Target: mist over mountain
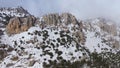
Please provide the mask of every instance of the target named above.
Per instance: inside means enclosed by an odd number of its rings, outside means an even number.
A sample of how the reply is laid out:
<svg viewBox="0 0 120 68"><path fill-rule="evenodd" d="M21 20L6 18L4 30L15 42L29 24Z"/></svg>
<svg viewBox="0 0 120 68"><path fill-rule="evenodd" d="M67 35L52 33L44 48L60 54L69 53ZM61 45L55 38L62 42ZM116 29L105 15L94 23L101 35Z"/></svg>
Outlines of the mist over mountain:
<svg viewBox="0 0 120 68"><path fill-rule="evenodd" d="M92 18L101 17L111 19L119 23L120 19L119 20L120 16L120 10L118 9L120 9L119 5L120 6L119 2L120 4L120 1L118 0L91 0L93 1L87 0L68 0L70 1L64 0L57 0L59 1L54 0L48 1L50 0L34 0L36 1L32 0L18 0L20 1L14 0L9 1L7 0L1 0L0 2L0 6L3 7L14 7L21 6L28 10L30 13L36 16L39 16L43 15L47 13L56 13L69 12L73 14L78 18L81 19L85 19Z"/></svg>

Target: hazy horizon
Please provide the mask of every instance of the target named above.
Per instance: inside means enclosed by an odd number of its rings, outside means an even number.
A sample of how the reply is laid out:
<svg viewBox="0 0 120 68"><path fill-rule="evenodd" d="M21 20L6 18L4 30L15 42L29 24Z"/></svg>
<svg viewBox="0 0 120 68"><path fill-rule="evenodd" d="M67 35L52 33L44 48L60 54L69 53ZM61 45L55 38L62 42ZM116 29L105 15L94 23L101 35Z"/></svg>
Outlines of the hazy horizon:
<svg viewBox="0 0 120 68"><path fill-rule="evenodd" d="M54 13L69 12L76 16L77 18L84 19L94 18L101 17L110 19L115 21L120 22L120 0L75 0L77 1L73 0L0 0L0 7L14 7L21 6L26 9L32 14L36 16L40 16L44 14L50 13Z"/></svg>

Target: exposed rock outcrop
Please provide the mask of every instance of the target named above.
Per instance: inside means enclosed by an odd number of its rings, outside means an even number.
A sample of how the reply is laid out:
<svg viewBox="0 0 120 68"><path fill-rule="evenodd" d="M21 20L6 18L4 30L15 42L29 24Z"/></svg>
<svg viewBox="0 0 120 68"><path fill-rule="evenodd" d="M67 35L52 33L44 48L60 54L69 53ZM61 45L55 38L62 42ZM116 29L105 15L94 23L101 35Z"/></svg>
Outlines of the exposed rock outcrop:
<svg viewBox="0 0 120 68"><path fill-rule="evenodd" d="M101 22L100 24L99 22L99 25L101 29L101 31L104 31L112 35L116 36L117 34L117 29L115 24L109 24Z"/></svg>
<svg viewBox="0 0 120 68"><path fill-rule="evenodd" d="M61 23L60 17L59 14L51 14L43 16L43 20L45 20L43 22L47 25L58 25L56 24Z"/></svg>
<svg viewBox="0 0 120 68"><path fill-rule="evenodd" d="M52 14L44 15L41 20L41 26L49 26L53 25L58 26L62 24L63 25L64 23L64 27L65 26L72 23L72 24L76 25L74 24L78 24L78 22L76 18L75 19L75 15L74 17L73 15L69 13L65 13L61 14L62 15L55 13L57 14ZM44 23L44 24L43 25L43 23Z"/></svg>
<svg viewBox="0 0 120 68"><path fill-rule="evenodd" d="M60 14L62 15L60 16L62 21L64 22L62 23L65 23L67 25L71 23L73 24L77 24L78 22L75 16L69 13L62 13L64 14Z"/></svg>
<svg viewBox="0 0 120 68"><path fill-rule="evenodd" d="M0 60L1 60L7 56L7 51L3 50L0 50Z"/></svg>
<svg viewBox="0 0 120 68"><path fill-rule="evenodd" d="M26 31L32 26L33 26L36 20L37 19L33 16L29 16L27 17L17 17L11 18L7 26L6 25L6 30L8 34L16 34L21 32Z"/></svg>
<svg viewBox="0 0 120 68"><path fill-rule="evenodd" d="M5 44L0 44L0 60L3 60L8 54L8 53L12 51L14 49L10 46Z"/></svg>
<svg viewBox="0 0 120 68"><path fill-rule="evenodd" d="M74 33L76 34L74 35L78 38L76 38L77 43L82 43L80 44L84 45L86 40L85 36L83 32L78 31Z"/></svg>

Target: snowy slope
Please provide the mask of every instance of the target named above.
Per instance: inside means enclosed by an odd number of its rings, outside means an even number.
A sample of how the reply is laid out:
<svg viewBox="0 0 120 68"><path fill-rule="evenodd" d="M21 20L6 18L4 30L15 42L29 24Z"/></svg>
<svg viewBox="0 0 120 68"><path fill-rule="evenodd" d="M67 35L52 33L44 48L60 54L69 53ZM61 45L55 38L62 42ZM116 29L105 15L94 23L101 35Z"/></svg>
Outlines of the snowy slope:
<svg viewBox="0 0 120 68"><path fill-rule="evenodd" d="M72 66L71 68L89 68L91 66L93 66L94 67L95 62L98 67L99 66L101 65L97 65L97 63L101 62L103 59L101 59L101 56L104 58L105 58L105 60L111 63L110 66L112 63L110 62L114 62L119 63L114 60L111 60L112 59L117 59L115 60L120 61L119 58L119 44L120 36L119 38L120 31L120 27L118 26L116 26L116 28L117 34L111 33L109 29L113 23L107 23L110 22L110 21L98 18L96 19L95 19L84 21L82 22L83 26L82 31L80 28L77 24L70 23L66 25L63 22L66 20L64 19L61 20L62 24L61 24L58 26L51 26L49 25L44 28L41 28L40 24L42 23L40 22L34 26L27 30L29 31L22 32L18 34L14 34L9 36L6 32L6 31L5 27L0 27L0 30L4 31L1 33L4 33L0 35L0 50L3 51L3 50L6 52L1 52L6 56L2 56L2 58L0 54L0 59L3 58L0 61L0 68L51 68L58 68L53 65L55 65L62 68L65 66L66 68L70 68ZM8 9L12 11L9 11L6 9L5 8L0 10L0 25L2 25L4 21L5 23L6 21L6 16L12 16L23 17L28 14L27 12L23 13L22 12L16 13L17 9ZM93 61L97 59L94 59L95 56L97 56L93 54L97 54L98 57L97 58L100 58L100 60L96 62ZM109 28L104 29L103 27L102 27L104 25ZM41 16L40 21L44 21ZM110 57L109 57L109 53L111 53ZM78 65L74 65L75 62ZM104 54L108 53L107 56L106 55ZM84 64L80 66L79 64ZM103 22L102 26L101 27L101 22L102 24ZM115 56L117 58L113 58ZM77 67L73 67L75 66L79 66ZM107 57L107 60L106 60L106 57ZM110 60L108 60L109 58L110 58ZM116 68L118 67L113 67ZM112 56L113 56L112 58L111 57Z"/></svg>
<svg viewBox="0 0 120 68"><path fill-rule="evenodd" d="M1 64L1 68L2 67L4 68L5 66L3 65L4 63L9 64L9 62L8 62L9 60L11 64L11 62L16 64L11 67L11 68L16 67L20 65L25 66L23 67L27 67L29 66L29 62L32 60L34 60L36 62L35 65L36 67L36 64L40 66L37 67L42 66L40 65L44 63L42 62L47 62L45 63L50 64L49 60L59 62L61 57L67 61L69 61L73 62L81 59L83 55L83 53L85 53L87 52L83 50L83 51L82 53L82 48L81 47L77 48L75 47L77 46L76 42L72 40L70 45L69 42L69 41L65 43L64 41L63 44L58 41L59 38L61 42L61 39L67 40L67 37L60 37L60 34L59 34L62 30L60 29L56 30L52 30L52 32L50 28L49 29L47 28L43 29L43 30L37 26L36 27L32 27L26 32L25 32L11 36L10 37L6 34L2 36L2 42L6 44L8 44L15 48L18 51L14 51L8 56L9 58L8 60L7 57L5 59ZM13 55L19 55L19 57L18 61L12 62L10 59L11 56L15 56ZM48 32L48 36L49 35L45 41L44 39L45 37L43 36L45 32ZM58 33L58 34L56 34L54 33ZM7 41L7 42L5 41L6 39ZM23 60L20 59L25 59ZM17 42L17 46L16 44ZM80 48L81 50L79 50ZM46 35L47 37L47 34ZM20 49L21 48L23 49ZM27 54L24 54L25 53ZM28 61L25 61L26 60Z"/></svg>
<svg viewBox="0 0 120 68"><path fill-rule="evenodd" d="M83 49L84 47L90 51L91 53L94 52L99 52L97 53L106 52L110 52L112 49L112 52L115 52L115 50L111 47L102 42L102 36L95 36L96 31L92 31L88 30L86 32L83 28L86 38L85 45L78 45L74 40L70 41L67 41L67 35L71 37L72 39L72 33L75 31L70 30L70 32L69 33L63 32L66 36L61 37L61 32L64 31L59 28L54 30L50 27L45 27L47 28L42 29L38 26L33 26L35 27L31 27L28 31L20 33L15 35L9 36L6 34L2 36L2 38L1 42L7 44L8 44L14 48L14 49L10 54L10 55L6 57L2 63L0 64L2 68L7 67L3 64L5 63L7 65L11 63L15 64L8 67L12 67L11 68L15 67L15 68L20 66L22 67L26 67L37 68L43 65L44 64L48 64L52 63L49 61L56 61L54 62L59 63L61 59L63 59L67 61L74 62L79 60L79 61L85 58L85 56L88 56L89 52L88 52L84 49ZM11 58L13 57L15 56L19 57L16 61L12 61ZM96 26L93 28L96 28L97 31L101 31L97 29L100 27ZM34 62L34 64L32 65L30 65L30 62ZM72 26L68 26L69 30L71 27ZM59 42L62 41L61 43ZM65 42L66 41L68 42Z"/></svg>

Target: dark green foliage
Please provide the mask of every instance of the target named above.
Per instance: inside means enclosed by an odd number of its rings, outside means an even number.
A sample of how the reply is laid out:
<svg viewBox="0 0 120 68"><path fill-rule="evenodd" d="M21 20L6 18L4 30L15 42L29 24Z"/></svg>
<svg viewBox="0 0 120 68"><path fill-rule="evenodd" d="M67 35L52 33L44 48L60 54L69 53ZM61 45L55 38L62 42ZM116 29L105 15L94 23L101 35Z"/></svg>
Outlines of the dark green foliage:
<svg viewBox="0 0 120 68"><path fill-rule="evenodd" d="M62 60L58 63L57 63L54 61L50 61L50 64L46 65L45 63L44 66L46 68L48 68L46 67L50 68L50 67L55 68L84 68L81 66L83 66L85 61L76 61L72 63L69 61L67 61L63 59L60 59ZM49 66L49 67L48 67L48 66Z"/></svg>
<svg viewBox="0 0 120 68"><path fill-rule="evenodd" d="M60 42L60 38L57 38L57 41Z"/></svg>
<svg viewBox="0 0 120 68"><path fill-rule="evenodd" d="M91 57L89 62L91 63L91 67L95 67L99 68L103 67L101 68L119 68L120 66L120 62L119 64L120 60L120 55L119 54L115 54L110 52L105 52L103 53L99 53L101 54L95 53L93 53L89 56Z"/></svg>
<svg viewBox="0 0 120 68"><path fill-rule="evenodd" d="M61 56L58 56L57 59L58 60L60 61L57 63L53 61L51 61L52 65L51 63L50 67L55 68L85 68L83 67L85 64L91 68L119 68L120 66L120 56L119 52L115 54L110 52L106 52L98 54L99 53L95 52L93 53L92 53L88 56L91 56L88 58L90 59L86 61L86 59L84 59L80 61L76 61L72 63L69 61L64 60ZM81 58L81 56L78 57Z"/></svg>
<svg viewBox="0 0 120 68"><path fill-rule="evenodd" d="M52 52L49 52L46 54L50 55L51 58L54 56Z"/></svg>
<svg viewBox="0 0 120 68"><path fill-rule="evenodd" d="M55 47L54 43L51 43L51 45L54 49Z"/></svg>
<svg viewBox="0 0 120 68"><path fill-rule="evenodd" d="M57 52L59 56L60 55L62 54L62 51L59 51Z"/></svg>
<svg viewBox="0 0 120 68"><path fill-rule="evenodd" d="M66 43L66 42L65 38L62 38L61 41L65 43Z"/></svg>
<svg viewBox="0 0 120 68"><path fill-rule="evenodd" d="M24 39L24 36L21 37Z"/></svg>
<svg viewBox="0 0 120 68"><path fill-rule="evenodd" d="M56 43L56 46L59 47L59 45L60 44Z"/></svg>
<svg viewBox="0 0 120 68"><path fill-rule="evenodd" d="M29 35L32 33L28 32L28 36Z"/></svg>
<svg viewBox="0 0 120 68"><path fill-rule="evenodd" d="M41 47L43 50L49 46L42 45L44 46L41 46Z"/></svg>
<svg viewBox="0 0 120 68"><path fill-rule="evenodd" d="M58 34L58 32L53 33L56 34Z"/></svg>
<svg viewBox="0 0 120 68"><path fill-rule="evenodd" d="M43 44L47 43L48 44L44 46L42 46L44 55L50 55L51 59L54 55L54 54L48 50L45 51L45 48L49 47L47 45L50 44L50 47L54 49L55 53L58 55L56 60L51 60L47 61L51 64L45 64L47 63L42 64L44 65L44 68L84 68L84 65L86 65L90 67L91 68L119 68L120 66L120 54L119 52L115 54L114 52L113 54L111 49L110 51L112 52L105 52L109 50L106 48L102 48L103 51L106 51L98 54L99 53L95 52L91 53L86 47L80 45L73 37L69 35L69 31L68 33L64 31L60 31L60 37L55 40L52 39L52 40L46 41L46 39L48 40L47 37L49 36L47 31L43 31L43 33L42 31L43 35L45 38L44 37L45 43ZM77 47L76 48L75 52L81 52L83 56L78 56L78 57L80 60L72 62L69 59L69 61L66 60L61 56L63 52L61 51L58 50L60 49L56 49L60 46L63 46L67 48L68 48L72 45L73 47ZM72 59L71 60L73 60L77 57L73 56L73 53L70 53L72 54L68 54L72 56ZM71 44L71 42L73 42L76 44ZM106 40L105 40L101 42L106 42ZM56 31L55 34L58 34ZM54 43L54 42L58 42L59 43ZM99 43L98 46L99 47L100 47ZM82 59L83 57L84 59ZM84 57L85 55L85 58Z"/></svg>
<svg viewBox="0 0 120 68"><path fill-rule="evenodd" d="M26 49L24 47L20 47L22 51L23 50Z"/></svg>
<svg viewBox="0 0 120 68"><path fill-rule="evenodd" d="M60 37L64 37L65 36L64 31L60 31Z"/></svg>
<svg viewBox="0 0 120 68"><path fill-rule="evenodd" d="M66 38L62 38L60 42L61 45L65 45L67 43L65 39Z"/></svg>
<svg viewBox="0 0 120 68"><path fill-rule="evenodd" d="M45 30L43 31L42 31L44 39L43 37L44 42L48 37L49 37L48 32L49 31Z"/></svg>
<svg viewBox="0 0 120 68"><path fill-rule="evenodd" d="M46 41L48 45L49 43L50 45L50 41Z"/></svg>
<svg viewBox="0 0 120 68"><path fill-rule="evenodd" d="M36 36L38 33L38 31L36 29L34 33Z"/></svg>
<svg viewBox="0 0 120 68"><path fill-rule="evenodd" d="M56 40L53 40L53 42L56 42Z"/></svg>

